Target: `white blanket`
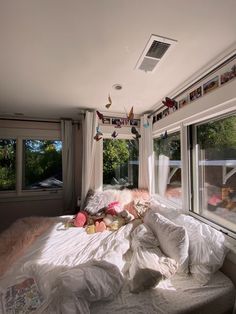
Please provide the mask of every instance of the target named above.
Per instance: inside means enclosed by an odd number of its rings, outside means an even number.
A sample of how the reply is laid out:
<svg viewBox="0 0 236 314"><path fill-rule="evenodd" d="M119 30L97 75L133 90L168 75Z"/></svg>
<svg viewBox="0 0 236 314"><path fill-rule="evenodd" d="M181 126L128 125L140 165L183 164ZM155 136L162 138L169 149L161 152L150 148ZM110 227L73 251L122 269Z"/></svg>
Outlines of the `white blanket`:
<svg viewBox="0 0 236 314"><path fill-rule="evenodd" d="M60 274L58 278L55 281L52 287L52 292L46 303L40 308L39 313L58 314L62 313L71 314L77 313L80 314L90 314L90 303L98 301L109 301L113 300L120 290L124 281L119 269L115 266L105 261L92 261L87 263L79 265L71 269Z"/></svg>

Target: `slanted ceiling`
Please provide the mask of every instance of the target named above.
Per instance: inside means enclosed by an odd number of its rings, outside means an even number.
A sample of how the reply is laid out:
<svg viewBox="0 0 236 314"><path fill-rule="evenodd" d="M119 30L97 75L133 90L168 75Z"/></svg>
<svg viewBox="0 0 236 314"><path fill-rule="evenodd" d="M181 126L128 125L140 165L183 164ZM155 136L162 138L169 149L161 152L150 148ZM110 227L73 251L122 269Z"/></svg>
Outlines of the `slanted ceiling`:
<svg viewBox="0 0 236 314"><path fill-rule="evenodd" d="M121 0L117 1L111 0L42 0L38 1L26 0L0 1L0 115L22 114L26 116L48 118L70 117L76 118L81 108L96 108L102 111L108 111L105 107L109 93L112 99L112 104L109 111L117 112L126 112L134 105L134 112L138 114L152 109L166 96L170 95L214 60L235 48L236 30L236 0L201 0L197 1L181 0L176 1L170 0ZM177 44L163 59L154 71L147 72L136 69L137 62L142 54L149 39L152 34L177 40ZM111 87L118 83L124 87L118 91Z"/></svg>

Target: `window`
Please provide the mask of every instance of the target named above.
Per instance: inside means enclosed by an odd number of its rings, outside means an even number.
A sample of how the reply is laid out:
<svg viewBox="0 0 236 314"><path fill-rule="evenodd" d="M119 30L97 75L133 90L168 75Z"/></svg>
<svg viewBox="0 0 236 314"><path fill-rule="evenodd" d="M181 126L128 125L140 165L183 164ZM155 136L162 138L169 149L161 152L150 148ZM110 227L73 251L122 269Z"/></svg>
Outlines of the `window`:
<svg viewBox="0 0 236 314"><path fill-rule="evenodd" d="M44 140L40 140L4 139L0 139L0 191L16 191L18 186L18 192L25 190L42 190L56 188L62 188L62 141ZM23 145L22 154L19 154L18 161L18 165L16 162L16 156L18 149L21 153L21 148Z"/></svg>
<svg viewBox="0 0 236 314"><path fill-rule="evenodd" d="M62 141L42 140L23 140L23 164L22 187L25 190L29 190L55 188L62 187Z"/></svg>
<svg viewBox="0 0 236 314"><path fill-rule="evenodd" d="M192 190L193 198L192 211L234 232L236 231L236 114L229 116L224 116L196 124L190 127L190 132L193 146L192 153Z"/></svg>
<svg viewBox="0 0 236 314"><path fill-rule="evenodd" d="M155 166L155 182L156 186L155 188L155 192L167 199L172 201L180 206L182 203L182 195L181 172L181 158L180 137L180 133L179 131L167 135L167 133L159 137L154 139Z"/></svg>
<svg viewBox="0 0 236 314"><path fill-rule="evenodd" d="M103 142L103 189L114 188L138 188L138 148L139 144L137 140L115 139L104 139Z"/></svg>
<svg viewBox="0 0 236 314"><path fill-rule="evenodd" d="M17 189L16 188L16 140L14 139L0 139L0 191L13 190Z"/></svg>

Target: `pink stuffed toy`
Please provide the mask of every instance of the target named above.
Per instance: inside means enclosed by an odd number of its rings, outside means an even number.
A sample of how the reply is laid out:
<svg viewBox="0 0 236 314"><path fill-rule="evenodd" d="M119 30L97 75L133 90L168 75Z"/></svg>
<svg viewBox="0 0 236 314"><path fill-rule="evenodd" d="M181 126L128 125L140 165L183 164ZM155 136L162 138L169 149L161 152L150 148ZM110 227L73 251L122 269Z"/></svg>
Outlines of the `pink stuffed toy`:
<svg viewBox="0 0 236 314"><path fill-rule="evenodd" d="M102 231L106 230L106 226L104 222L102 221L100 222L96 221L95 224L95 232L104 232Z"/></svg>
<svg viewBox="0 0 236 314"><path fill-rule="evenodd" d="M122 205L119 203L121 202L115 201L113 202L112 202L109 204L108 205L106 210L106 214L109 214L113 216L118 214L119 213L123 210Z"/></svg>
<svg viewBox="0 0 236 314"><path fill-rule="evenodd" d="M76 216L74 220L74 226L79 227L83 227L86 223L88 219L88 214L84 211L80 211Z"/></svg>

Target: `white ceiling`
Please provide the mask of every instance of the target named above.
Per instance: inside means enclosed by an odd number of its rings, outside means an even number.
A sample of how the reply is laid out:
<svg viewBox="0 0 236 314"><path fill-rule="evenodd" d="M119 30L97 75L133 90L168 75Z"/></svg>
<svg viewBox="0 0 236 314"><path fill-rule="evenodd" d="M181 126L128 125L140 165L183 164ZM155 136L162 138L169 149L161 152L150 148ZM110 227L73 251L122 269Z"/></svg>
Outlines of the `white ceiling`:
<svg viewBox="0 0 236 314"><path fill-rule="evenodd" d="M0 0L0 116L15 113L22 113L26 116L46 118L72 117L76 119L80 108L96 108L102 111L108 111L105 107L110 92L113 102L109 112L123 112L133 106L135 114L150 110L166 96L170 95L195 73L236 45L236 0L230 0L118 0ZM153 73L146 73L134 68L151 34L175 39L179 42ZM120 92L111 87L118 82L124 87Z"/></svg>

